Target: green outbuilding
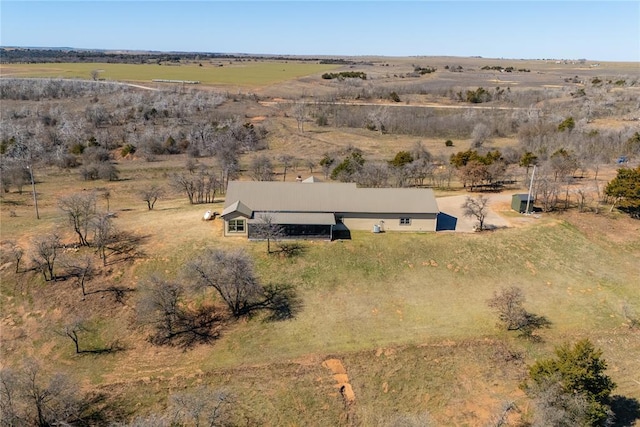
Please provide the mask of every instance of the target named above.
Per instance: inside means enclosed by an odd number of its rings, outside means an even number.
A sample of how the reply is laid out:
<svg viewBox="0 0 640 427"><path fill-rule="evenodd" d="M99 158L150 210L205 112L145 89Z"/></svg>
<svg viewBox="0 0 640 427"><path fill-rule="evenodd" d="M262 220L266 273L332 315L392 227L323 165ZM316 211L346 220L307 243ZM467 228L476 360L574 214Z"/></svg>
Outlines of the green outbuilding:
<svg viewBox="0 0 640 427"><path fill-rule="evenodd" d="M533 213L534 197L527 194L514 194L512 197L512 201L511 205L512 209L520 213ZM528 205L528 212L527 211L527 203Z"/></svg>

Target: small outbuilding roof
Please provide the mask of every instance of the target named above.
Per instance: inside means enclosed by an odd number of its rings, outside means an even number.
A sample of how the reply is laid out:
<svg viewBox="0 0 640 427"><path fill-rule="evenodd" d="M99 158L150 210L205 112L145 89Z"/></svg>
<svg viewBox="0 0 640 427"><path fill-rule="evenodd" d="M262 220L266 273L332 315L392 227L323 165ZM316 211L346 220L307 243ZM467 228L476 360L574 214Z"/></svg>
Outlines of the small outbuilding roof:
<svg viewBox="0 0 640 427"><path fill-rule="evenodd" d="M527 194L515 194L512 196L512 200L514 199L518 199L521 201L526 202L527 200L532 201L534 201L534 197Z"/></svg>

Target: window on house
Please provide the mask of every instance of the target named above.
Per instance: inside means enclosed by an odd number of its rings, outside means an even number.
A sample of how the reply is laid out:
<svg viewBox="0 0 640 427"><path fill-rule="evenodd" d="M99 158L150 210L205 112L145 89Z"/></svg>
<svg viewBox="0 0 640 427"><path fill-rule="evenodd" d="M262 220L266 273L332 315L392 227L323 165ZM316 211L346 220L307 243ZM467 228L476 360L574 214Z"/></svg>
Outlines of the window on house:
<svg viewBox="0 0 640 427"><path fill-rule="evenodd" d="M244 233L245 229L245 220L243 219L235 219L233 220L229 220L228 225L228 231L231 233Z"/></svg>
<svg viewBox="0 0 640 427"><path fill-rule="evenodd" d="M411 225L411 218L400 218L400 225Z"/></svg>

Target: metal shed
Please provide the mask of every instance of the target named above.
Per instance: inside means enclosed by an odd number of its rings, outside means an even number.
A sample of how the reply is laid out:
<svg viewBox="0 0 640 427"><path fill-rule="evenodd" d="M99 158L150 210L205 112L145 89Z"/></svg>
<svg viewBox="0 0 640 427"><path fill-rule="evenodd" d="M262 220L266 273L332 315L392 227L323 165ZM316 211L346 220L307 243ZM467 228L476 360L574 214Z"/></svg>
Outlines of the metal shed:
<svg viewBox="0 0 640 427"><path fill-rule="evenodd" d="M534 197L527 194L513 194L511 205L512 209L520 213L531 213L533 212ZM528 212L527 212L527 202L528 204Z"/></svg>

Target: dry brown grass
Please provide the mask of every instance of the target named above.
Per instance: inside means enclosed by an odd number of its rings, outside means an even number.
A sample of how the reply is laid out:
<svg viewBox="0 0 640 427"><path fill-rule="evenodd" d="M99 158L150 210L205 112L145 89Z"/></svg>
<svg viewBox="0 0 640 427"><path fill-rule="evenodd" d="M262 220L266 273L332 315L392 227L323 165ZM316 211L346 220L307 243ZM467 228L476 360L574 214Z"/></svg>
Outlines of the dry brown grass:
<svg viewBox="0 0 640 427"><path fill-rule="evenodd" d="M173 193L158 201L155 210L149 212L136 190L150 183L167 183L167 173L183 166L185 156L170 156L148 164L138 159L117 159L122 179L116 182L84 182L73 172L45 169L37 172L41 220L35 220L30 192L3 194L0 215L2 239L14 239L26 248L36 235L57 229L68 243L74 240L57 206L58 198L71 192L111 190L110 207L118 227L147 238L141 245L147 257L110 266L88 285L92 291L110 284L137 289L153 271L172 278L195 252L213 246L242 248L252 254L263 281L295 284L305 305L295 320L274 324L256 318L233 323L213 345L198 345L188 350L155 346L146 341L146 332L136 326L136 293L128 294L121 304L109 293L89 294L84 300L72 280L45 283L32 273L13 274L10 262L1 266L2 290L0 329L2 366L15 363L28 354L46 361L48 370L65 370L81 380L85 391L107 393L106 413L115 418L162 409L169 393L202 384L231 390L239 400L239 408L254 425L344 425L355 416L363 426L399 414L428 414L439 425L488 425L506 400L515 400L521 411L513 415L516 420L530 417L527 400L518 388L528 363L550 354L555 344L587 337L604 350L618 393L640 400L636 383L640 365L631 355L640 353L640 342L621 311L624 302L640 311L634 280L640 275L640 230L636 221L620 216L569 213L543 216L541 220L525 221L503 204L497 210L521 224L518 228L463 236L451 234L386 234L356 233L350 242L308 242L302 256L292 259L267 256L263 244L222 238L221 221L201 221L205 209L222 210L221 200L212 205L189 205L185 197ZM317 160L327 151L338 151L350 144L361 148L369 159L386 160L420 139L435 156L469 149L470 141L458 141L448 149L440 139L390 135L359 129L328 128L307 124L305 133L297 133L295 120L285 116L282 110L243 100L225 106L268 127L269 156L286 153ZM484 302L497 287L515 284L524 286L528 309L555 322L544 334L542 343L523 341L497 330ZM372 65L367 70L382 84L400 84L392 74L410 72L413 65L479 67L483 64L537 68L542 74L526 73L532 88L578 72L597 73L571 64L462 58L388 59L390 66ZM102 346L119 338L127 349L108 355L74 355L71 343L53 332L67 317L79 314L91 317L95 329L86 344ZM317 80L306 79L255 89L265 96L331 92L332 88ZM358 403L347 412L332 373L321 365L324 359L340 359ZM495 72L482 75L443 73L433 85L478 85L496 79ZM518 141L512 137L490 141L495 148L513 147ZM415 95L409 103L434 103L442 99ZM612 73L624 73L630 66L623 64L606 69ZM600 171L603 180L615 175L615 167ZM302 164L286 178L308 172ZM98 198L100 210L106 210L106 200ZM615 121L602 122L605 127L617 125ZM241 159L245 169L252 157ZM211 159L200 161L214 167Z"/></svg>

